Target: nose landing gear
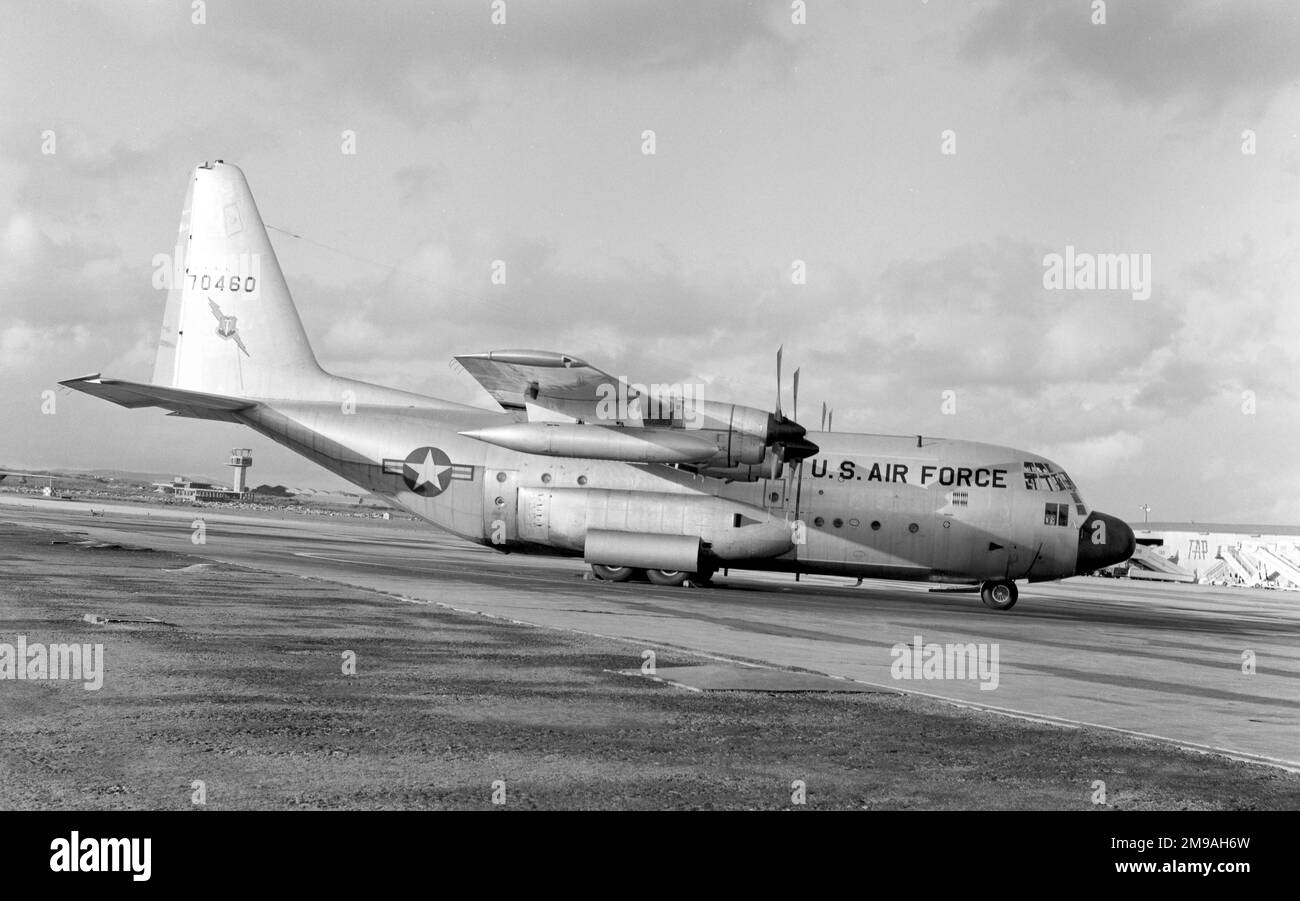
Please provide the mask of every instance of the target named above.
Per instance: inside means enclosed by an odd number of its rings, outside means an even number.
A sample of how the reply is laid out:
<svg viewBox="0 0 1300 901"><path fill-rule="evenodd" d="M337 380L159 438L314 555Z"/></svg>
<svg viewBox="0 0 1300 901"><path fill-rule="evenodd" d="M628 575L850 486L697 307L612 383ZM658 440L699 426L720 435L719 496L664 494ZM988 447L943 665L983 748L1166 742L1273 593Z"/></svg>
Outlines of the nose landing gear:
<svg viewBox="0 0 1300 901"><path fill-rule="evenodd" d="M1010 609L1016 604L1018 597L1018 590L1014 582L1009 580L986 581L981 588L981 600L989 608L1002 611Z"/></svg>

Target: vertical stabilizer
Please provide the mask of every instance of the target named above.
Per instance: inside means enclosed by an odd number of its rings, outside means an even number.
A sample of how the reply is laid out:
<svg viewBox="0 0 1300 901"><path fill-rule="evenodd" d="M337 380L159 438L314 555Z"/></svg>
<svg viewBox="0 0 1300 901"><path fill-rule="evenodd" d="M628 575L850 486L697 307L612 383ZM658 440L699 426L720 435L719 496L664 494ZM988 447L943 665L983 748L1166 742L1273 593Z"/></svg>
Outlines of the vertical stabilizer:
<svg viewBox="0 0 1300 901"><path fill-rule="evenodd" d="M153 380L154 384L226 396L253 398L307 398L327 379L314 356L245 177L239 167L218 161L201 165L193 171L182 212L173 282L169 291Z"/></svg>

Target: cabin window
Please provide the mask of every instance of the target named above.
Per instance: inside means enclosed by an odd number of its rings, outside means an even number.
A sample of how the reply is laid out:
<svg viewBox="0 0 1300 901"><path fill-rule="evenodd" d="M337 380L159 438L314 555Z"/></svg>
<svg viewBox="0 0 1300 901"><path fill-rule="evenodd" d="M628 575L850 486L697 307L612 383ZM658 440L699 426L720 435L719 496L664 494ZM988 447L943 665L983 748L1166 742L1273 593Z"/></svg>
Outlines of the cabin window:
<svg viewBox="0 0 1300 901"><path fill-rule="evenodd" d="M1069 504L1046 503L1045 507L1044 524L1051 526L1069 526Z"/></svg>

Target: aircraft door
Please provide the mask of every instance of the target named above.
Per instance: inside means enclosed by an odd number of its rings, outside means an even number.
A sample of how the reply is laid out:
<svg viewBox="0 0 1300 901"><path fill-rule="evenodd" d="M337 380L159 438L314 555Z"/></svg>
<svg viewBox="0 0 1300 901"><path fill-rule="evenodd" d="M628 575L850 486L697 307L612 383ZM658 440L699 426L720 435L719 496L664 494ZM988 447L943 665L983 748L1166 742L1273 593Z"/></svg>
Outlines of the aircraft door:
<svg viewBox="0 0 1300 901"><path fill-rule="evenodd" d="M934 515L933 565L936 572L962 576L970 571L975 544L979 541L978 530L972 522L969 491L957 489L943 494L942 505Z"/></svg>
<svg viewBox="0 0 1300 901"><path fill-rule="evenodd" d="M990 500L990 506L977 522L984 531L980 544L974 549L971 562L972 570L979 572L990 578L1012 578L1022 574L1021 569L1027 561L1023 556L1023 550L1016 540L1016 530L1014 526L1019 508L1015 503L1017 495L995 494Z"/></svg>
<svg viewBox="0 0 1300 901"><path fill-rule="evenodd" d="M1006 550L1007 555L1006 572L1007 577L1013 577L1019 574L1022 564L1019 544L1011 543Z"/></svg>

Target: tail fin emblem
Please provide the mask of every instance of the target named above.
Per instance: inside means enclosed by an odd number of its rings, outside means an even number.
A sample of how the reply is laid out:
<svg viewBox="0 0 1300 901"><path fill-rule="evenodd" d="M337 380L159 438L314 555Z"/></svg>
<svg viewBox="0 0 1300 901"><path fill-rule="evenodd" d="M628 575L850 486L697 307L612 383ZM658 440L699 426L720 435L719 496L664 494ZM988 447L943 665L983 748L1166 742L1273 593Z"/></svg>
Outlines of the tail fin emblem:
<svg viewBox="0 0 1300 901"><path fill-rule="evenodd" d="M237 331L237 317L225 315L217 304L209 296L208 300L211 312L217 321L217 334L224 339L233 339L239 348L245 355L249 356L247 349Z"/></svg>

